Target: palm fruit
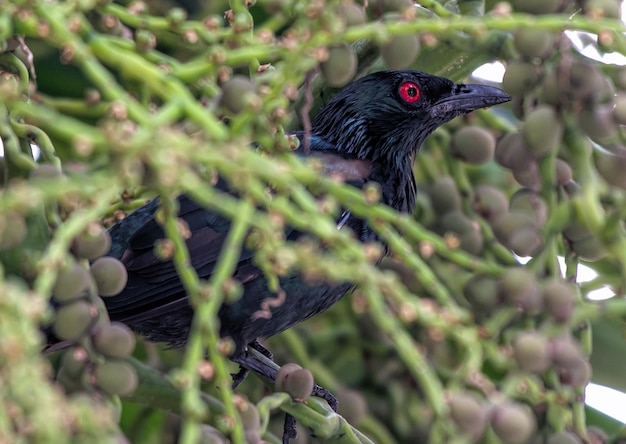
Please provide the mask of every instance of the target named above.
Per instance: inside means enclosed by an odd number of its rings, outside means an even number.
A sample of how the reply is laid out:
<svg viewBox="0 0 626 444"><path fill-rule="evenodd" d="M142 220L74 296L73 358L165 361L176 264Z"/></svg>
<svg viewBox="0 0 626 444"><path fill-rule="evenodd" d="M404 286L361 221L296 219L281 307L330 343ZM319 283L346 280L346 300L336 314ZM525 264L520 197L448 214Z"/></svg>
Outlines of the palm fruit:
<svg viewBox="0 0 626 444"><path fill-rule="evenodd" d="M548 56L554 47L555 41L555 37L554 33L550 31L531 28L524 28L514 32L514 46L521 55L531 58L542 58Z"/></svg>
<svg viewBox="0 0 626 444"><path fill-rule="evenodd" d="M621 2L618 0L588 0L585 4L585 13L595 18L599 17L603 17L617 19L621 19Z"/></svg>
<svg viewBox="0 0 626 444"><path fill-rule="evenodd" d="M479 438L484 433L488 420L488 412L484 404L480 401L476 395L468 392L453 393L448 401L448 405L451 417L460 432L474 440Z"/></svg>
<svg viewBox="0 0 626 444"><path fill-rule="evenodd" d="M454 180L449 176L438 178L435 182L428 190L432 205L432 206L436 213L440 215L456 210L460 209L461 205L461 197Z"/></svg>
<svg viewBox="0 0 626 444"><path fill-rule="evenodd" d="M521 188L514 193L511 197L509 205L510 212L517 212L526 214L535 220L535 226L543 226L547 219L548 208L546 203L540 195L534 191L528 188Z"/></svg>
<svg viewBox="0 0 626 444"><path fill-rule="evenodd" d="M587 360L583 358L573 360L566 365L561 366L558 370L559 374L559 379L562 384L580 388L585 387L590 382L592 374L591 366Z"/></svg>
<svg viewBox="0 0 626 444"><path fill-rule="evenodd" d="M542 14L549 14L557 12L561 6L562 3L561 0L514 0L512 3L516 11L539 15Z"/></svg>
<svg viewBox="0 0 626 444"><path fill-rule="evenodd" d="M235 75L221 86L222 92L220 99L220 105L232 114L239 114L249 107L251 98L255 96L256 92L254 83L248 78L240 75Z"/></svg>
<svg viewBox="0 0 626 444"><path fill-rule="evenodd" d="M132 331L124 323L114 322L113 323L101 326L93 334L93 344L97 351L110 358L124 358L131 355L135 346L135 337Z"/></svg>
<svg viewBox="0 0 626 444"><path fill-rule="evenodd" d="M0 217L0 251L14 248L21 244L22 241L26 238L28 231L27 225L23 216L13 211L8 211Z"/></svg>
<svg viewBox="0 0 626 444"><path fill-rule="evenodd" d="M367 402L363 395L359 391L344 388L337 392L337 398L339 406L339 413L352 425L358 426L361 421L367 414Z"/></svg>
<svg viewBox="0 0 626 444"><path fill-rule="evenodd" d="M138 382L137 375L133 367L124 361L112 360L108 360L97 366L94 374L96 384L101 390L110 395L126 395L130 394L136 389Z"/></svg>
<svg viewBox="0 0 626 444"><path fill-rule="evenodd" d="M88 332L95 320L98 314L97 307L84 301L77 301L69 304L64 305L57 310L53 324L53 330L55 335L62 340L76 341Z"/></svg>
<svg viewBox="0 0 626 444"><path fill-rule="evenodd" d="M404 35L400 35L395 37L380 48L380 52L384 62L390 69L402 69L408 67L416 58L420 50L420 43L418 37L414 34L408 34Z"/></svg>
<svg viewBox="0 0 626 444"><path fill-rule="evenodd" d="M81 347L72 347L65 352L61 360L61 366L69 377L73 379L79 379L88 362L88 353Z"/></svg>
<svg viewBox="0 0 626 444"><path fill-rule="evenodd" d="M542 311L543 305L542 292L534 275L529 271L520 267L506 269L500 280L498 286L500 297L509 304L523 309L530 314L536 314Z"/></svg>
<svg viewBox="0 0 626 444"><path fill-rule="evenodd" d="M543 239L538 229L537 222L534 217L526 213L518 211L511 211L498 218L493 224L493 230L496 237L501 243L509 248L516 254L523 257L532 255L542 247Z"/></svg>
<svg viewBox="0 0 626 444"><path fill-rule="evenodd" d="M120 293L126 286L128 278L128 273L124 265L117 259L109 256L97 259L92 265L90 270L98 289L98 294L103 297L114 296Z"/></svg>
<svg viewBox="0 0 626 444"><path fill-rule="evenodd" d="M569 183L573 180L573 173L571 168L569 164L565 161L561 159L557 158L555 162L555 170L556 182L557 186L563 186Z"/></svg>
<svg viewBox="0 0 626 444"><path fill-rule="evenodd" d="M474 210L482 217L489 221L494 221L508 211L508 200L506 196L502 191L495 187L490 185L479 185L474 188L473 202Z"/></svg>
<svg viewBox="0 0 626 444"><path fill-rule="evenodd" d="M358 63L357 57L353 49L348 45L340 45L329 48L328 59L320 64L321 72L327 84L332 87L341 87L348 83L355 76Z"/></svg>
<svg viewBox="0 0 626 444"><path fill-rule="evenodd" d="M71 248L71 252L78 258L93 260L104 255L109 251L111 244L111 238L109 233L100 225L96 224L92 224L80 235L73 239Z"/></svg>
<svg viewBox="0 0 626 444"><path fill-rule="evenodd" d="M594 141L598 143L602 143L614 138L615 138L618 129L613 117L613 109L611 105L597 105L590 109L582 109L578 115L578 122L582 130Z"/></svg>
<svg viewBox="0 0 626 444"><path fill-rule="evenodd" d="M476 312L488 314L492 312L497 308L499 296L498 291L498 282L493 277L485 275L478 274L471 277L465 285L463 291L464 296L474 309Z"/></svg>
<svg viewBox="0 0 626 444"><path fill-rule="evenodd" d="M91 277L88 270L84 267L76 263L73 263L62 270L58 275L54 286L52 292L53 295L58 302L63 303L85 296L91 281Z"/></svg>
<svg viewBox="0 0 626 444"><path fill-rule="evenodd" d="M551 363L551 353L548 339L539 331L522 331L517 334L512 344L513 354L520 369L534 373L540 373L547 369Z"/></svg>
<svg viewBox="0 0 626 444"><path fill-rule="evenodd" d="M594 157L597 169L601 176L611 185L624 189L626 189L626 174L623 173L626 171L626 155L622 154L614 154L603 152L596 150L594 153Z"/></svg>
<svg viewBox="0 0 626 444"><path fill-rule="evenodd" d="M337 7L337 12L340 17L344 20L347 26L352 26L361 24L365 23L365 17L364 12L362 7L354 3L342 2Z"/></svg>
<svg viewBox="0 0 626 444"><path fill-rule="evenodd" d="M498 143L495 150L495 161L505 168L513 169L514 168L525 168L533 159L531 152L525 142L524 138L520 132L511 132L504 136Z"/></svg>
<svg viewBox="0 0 626 444"><path fill-rule="evenodd" d="M521 444L527 442L536 430L536 420L530 409L526 406L521 404L506 401L494 407L490 422L494 432L500 439L509 444Z"/></svg>
<svg viewBox="0 0 626 444"><path fill-rule="evenodd" d="M510 63L504 75L502 83L502 88L509 94L513 96L523 96L533 89L538 83L540 78L538 72L538 68L530 63L519 61Z"/></svg>
<svg viewBox="0 0 626 444"><path fill-rule="evenodd" d="M466 126L455 132L451 141L451 151L454 156L466 162L474 164L482 164L492 159L495 149L495 138L491 132L479 126Z"/></svg>
<svg viewBox="0 0 626 444"><path fill-rule="evenodd" d="M551 106L545 105L541 105L528 113L525 119L525 123L522 129L522 134L527 146L534 157L539 158L544 156L550 153L557 152L560 146L563 133L563 126L556 112Z"/></svg>
<svg viewBox="0 0 626 444"><path fill-rule="evenodd" d="M546 311L558 322L567 322L571 317L576 306L577 296L573 286L561 280L555 279L551 279L543 284L543 298Z"/></svg>
<svg viewBox="0 0 626 444"><path fill-rule="evenodd" d="M310 396L314 386L314 380L311 372L296 364L290 363L282 366L276 376L275 387L277 391L283 391L288 393L294 400L301 401L305 400Z"/></svg>
<svg viewBox="0 0 626 444"><path fill-rule="evenodd" d="M626 94L620 92L615 98L615 106L612 112L612 115L615 122L621 125L626 125Z"/></svg>

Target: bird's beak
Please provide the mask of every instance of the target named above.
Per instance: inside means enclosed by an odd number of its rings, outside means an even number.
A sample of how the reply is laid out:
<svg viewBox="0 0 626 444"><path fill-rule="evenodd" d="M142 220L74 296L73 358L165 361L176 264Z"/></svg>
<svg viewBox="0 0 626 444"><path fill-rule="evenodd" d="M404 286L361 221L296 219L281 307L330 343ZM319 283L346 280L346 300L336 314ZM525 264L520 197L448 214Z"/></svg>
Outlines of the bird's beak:
<svg viewBox="0 0 626 444"><path fill-rule="evenodd" d="M483 108L507 102L511 100L510 96L501 90L497 88L485 85L470 84L468 85L458 85L452 94L441 98L431 106L431 114L435 117L442 117L446 116L449 118L468 113L477 109Z"/></svg>

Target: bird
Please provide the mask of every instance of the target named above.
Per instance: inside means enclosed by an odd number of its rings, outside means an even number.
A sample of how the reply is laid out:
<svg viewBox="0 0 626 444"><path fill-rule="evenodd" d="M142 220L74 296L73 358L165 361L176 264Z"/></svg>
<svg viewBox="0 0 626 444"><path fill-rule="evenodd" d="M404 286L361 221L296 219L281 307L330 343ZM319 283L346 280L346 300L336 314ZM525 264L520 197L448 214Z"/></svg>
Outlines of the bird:
<svg viewBox="0 0 626 444"><path fill-rule="evenodd" d="M424 141L435 129L454 118L472 111L509 101L510 97L499 88L477 84L459 84L445 78L413 70L388 70L368 74L346 86L323 106L311 122L310 130L290 133L302 142L294 154L304 159L317 158L326 174L343 174L348 184L360 188L371 182L379 184L382 203L401 213L410 213L415 209L416 181L413 172L413 161ZM120 259L128 271L128 283L119 294L104 299L111 320L122 322L151 341L167 343L180 348L187 341L194 312L173 262L158 256L154 247L166 236L156 216L160 204L157 198L127 216L109 229L113 245L107 255ZM260 351L271 359L271 355L259 342L326 310L352 289L352 283L321 282L307 283L296 271L280 278L282 303L272 305L270 316L255 316L265 299L279 296L271 290L263 273L253 262L254 251L245 248L240 254L233 277L241 283L244 294L234 302L224 302L219 310L220 336L230 338L235 346L230 358L242 368L234 378L234 387L252 370L270 382L276 378L276 370L251 356L249 348ZM203 207L188 196L182 194L178 199L178 217L188 224L190 236L187 240L191 265L201 279L210 279L231 224L227 218ZM350 229L361 243L376 240L376 233L366 222L344 210L337 220L337 229ZM336 402L328 392L316 385L313 395L325 396L336 410ZM286 240L297 240L304 234L287 226L285 233ZM228 192L228 184L220 178L214 186ZM286 443L290 436L286 431Z"/></svg>

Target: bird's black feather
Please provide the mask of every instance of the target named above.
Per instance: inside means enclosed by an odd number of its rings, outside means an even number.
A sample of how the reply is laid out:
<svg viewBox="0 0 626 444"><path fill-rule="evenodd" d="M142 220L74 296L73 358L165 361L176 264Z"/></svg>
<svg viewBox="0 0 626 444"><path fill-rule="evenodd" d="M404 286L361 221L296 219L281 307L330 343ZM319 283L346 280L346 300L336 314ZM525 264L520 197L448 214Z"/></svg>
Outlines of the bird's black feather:
<svg viewBox="0 0 626 444"><path fill-rule="evenodd" d="M481 94L471 94L471 86L457 85L447 79L413 71L384 71L372 74L350 84L321 109L313 121L306 153L303 142L296 154L303 156L315 156L325 165L326 173L341 173L352 186L361 187L368 181L374 181L381 185L382 202L401 212L413 212L416 189L412 168L413 160L425 138L437 127L454 117L485 106L506 101L508 97L495 88L482 87ZM112 243L110 255L119 258L128 269L129 279L125 289L119 294L105 300L111 319L126 323L152 340L167 342L175 346L183 345L186 341L193 312L172 261L161 259L155 252L154 246L164 238L164 231L154 217L159 203L155 200L131 214L111 229ZM286 293L283 303L272 308L270 317L257 317L262 302L277 296L269 289L261 271L253 264L253 251L243 250L239 258L234 277L243 284L244 295L234 303L224 304L219 312L222 336L231 336L237 346L236 354L244 353L247 344L257 339L272 336L299 322L327 309L349 290L351 284L331 283L307 284L296 274L280 279L280 287ZM192 266L203 280L211 277L230 227L229 220L200 206L185 195L178 198L179 218L187 222L191 235L187 242ZM342 223L352 228L361 242L376 239L374 232L361 221L347 214ZM400 88L407 81L419 88L419 99L413 103L403 99ZM288 227L284 237L294 241L301 234ZM227 183L220 180L215 187L228 192ZM305 134L297 131L296 136L304 141ZM472 101L463 97L472 96Z"/></svg>
<svg viewBox="0 0 626 444"><path fill-rule="evenodd" d="M498 89L486 86L456 84L447 79L415 71L383 71L366 76L350 84L324 106L313 120L307 143L303 143L296 153L299 157L313 156L323 163L326 174L342 174L349 184L359 188L372 180L380 185L383 203L402 213L412 213L415 202L416 185L412 170L413 160L425 138L439 126L457 116L484 107L508 101L509 97ZM128 270L128 283L120 294L104 299L111 319L123 322L152 340L180 346L187 340L193 313L172 260L162 260L155 252L155 246L165 235L155 216L160 204L158 198L129 215L110 230L112 245L109 255L120 259ZM271 310L262 309L265 303L278 297L270 288L260 269L253 263L253 251L244 250L240 253L233 278L243 283L243 296L234 302L223 304L219 311L220 335L233 338L236 346L232 359L272 380L276 373L246 359L246 346L259 347L256 339L269 337L329 308L351 288L348 277L344 283L330 282L307 283L296 273L280 278L282 303L271 305ZM203 280L211 277L230 228L230 220L200 206L187 196L180 196L178 217L185 221L191 234L187 241L191 265ZM338 227L348 226L362 242L377 239L374 230L345 210L338 222ZM297 240L302 234L287 226L285 233L286 240ZM228 193L228 185L220 179L215 187ZM304 142L305 134L297 131L296 136Z"/></svg>

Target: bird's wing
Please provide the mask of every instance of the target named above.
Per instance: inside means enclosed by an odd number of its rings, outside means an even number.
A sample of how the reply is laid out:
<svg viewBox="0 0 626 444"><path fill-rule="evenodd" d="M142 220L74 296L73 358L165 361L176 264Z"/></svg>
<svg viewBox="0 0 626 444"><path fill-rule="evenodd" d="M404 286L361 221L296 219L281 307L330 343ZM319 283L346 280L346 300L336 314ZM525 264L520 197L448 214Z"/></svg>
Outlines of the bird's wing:
<svg viewBox="0 0 626 444"><path fill-rule="evenodd" d="M155 246L166 237L163 229L154 217L159 203L155 200L131 214L110 230L112 241L111 255L119 258L128 270L128 283L120 294L105 299L106 306L112 319L120 321L138 321L151 318L175 310L177 306L187 304L185 292L173 261L159 256ZM230 221L216 213L205 209L186 195L178 197L179 210L178 217L188 225L190 237L186 240L191 264L201 278L209 278L214 269L230 227ZM244 249L239 259L240 264L250 260L252 252Z"/></svg>
<svg viewBox="0 0 626 444"><path fill-rule="evenodd" d="M159 205L157 199L132 213L111 229L112 245L109 255L119 258L128 270L128 283L120 294L104 299L112 320L132 323L157 318L187 306L187 297L173 261L159 257L154 247L166 236L155 215ZM178 198L179 210L178 217L186 223L189 229L190 237L186 240L191 264L200 278L208 279L213 272L230 227L230 220L204 208L184 194ZM310 155L318 157L324 165L326 174L341 174L345 176L345 180L358 187L362 186L369 171L367 163L344 158L332 152L327 144L318 138L312 137L310 153L297 152L304 157ZM260 270L252 264L252 251L243 249L236 266L235 278L244 284L261 276ZM338 220L338 229L344 225L351 214L344 211ZM287 228L286 238L295 238L298 234L295 230ZM215 186L224 190L228 187L222 180Z"/></svg>

